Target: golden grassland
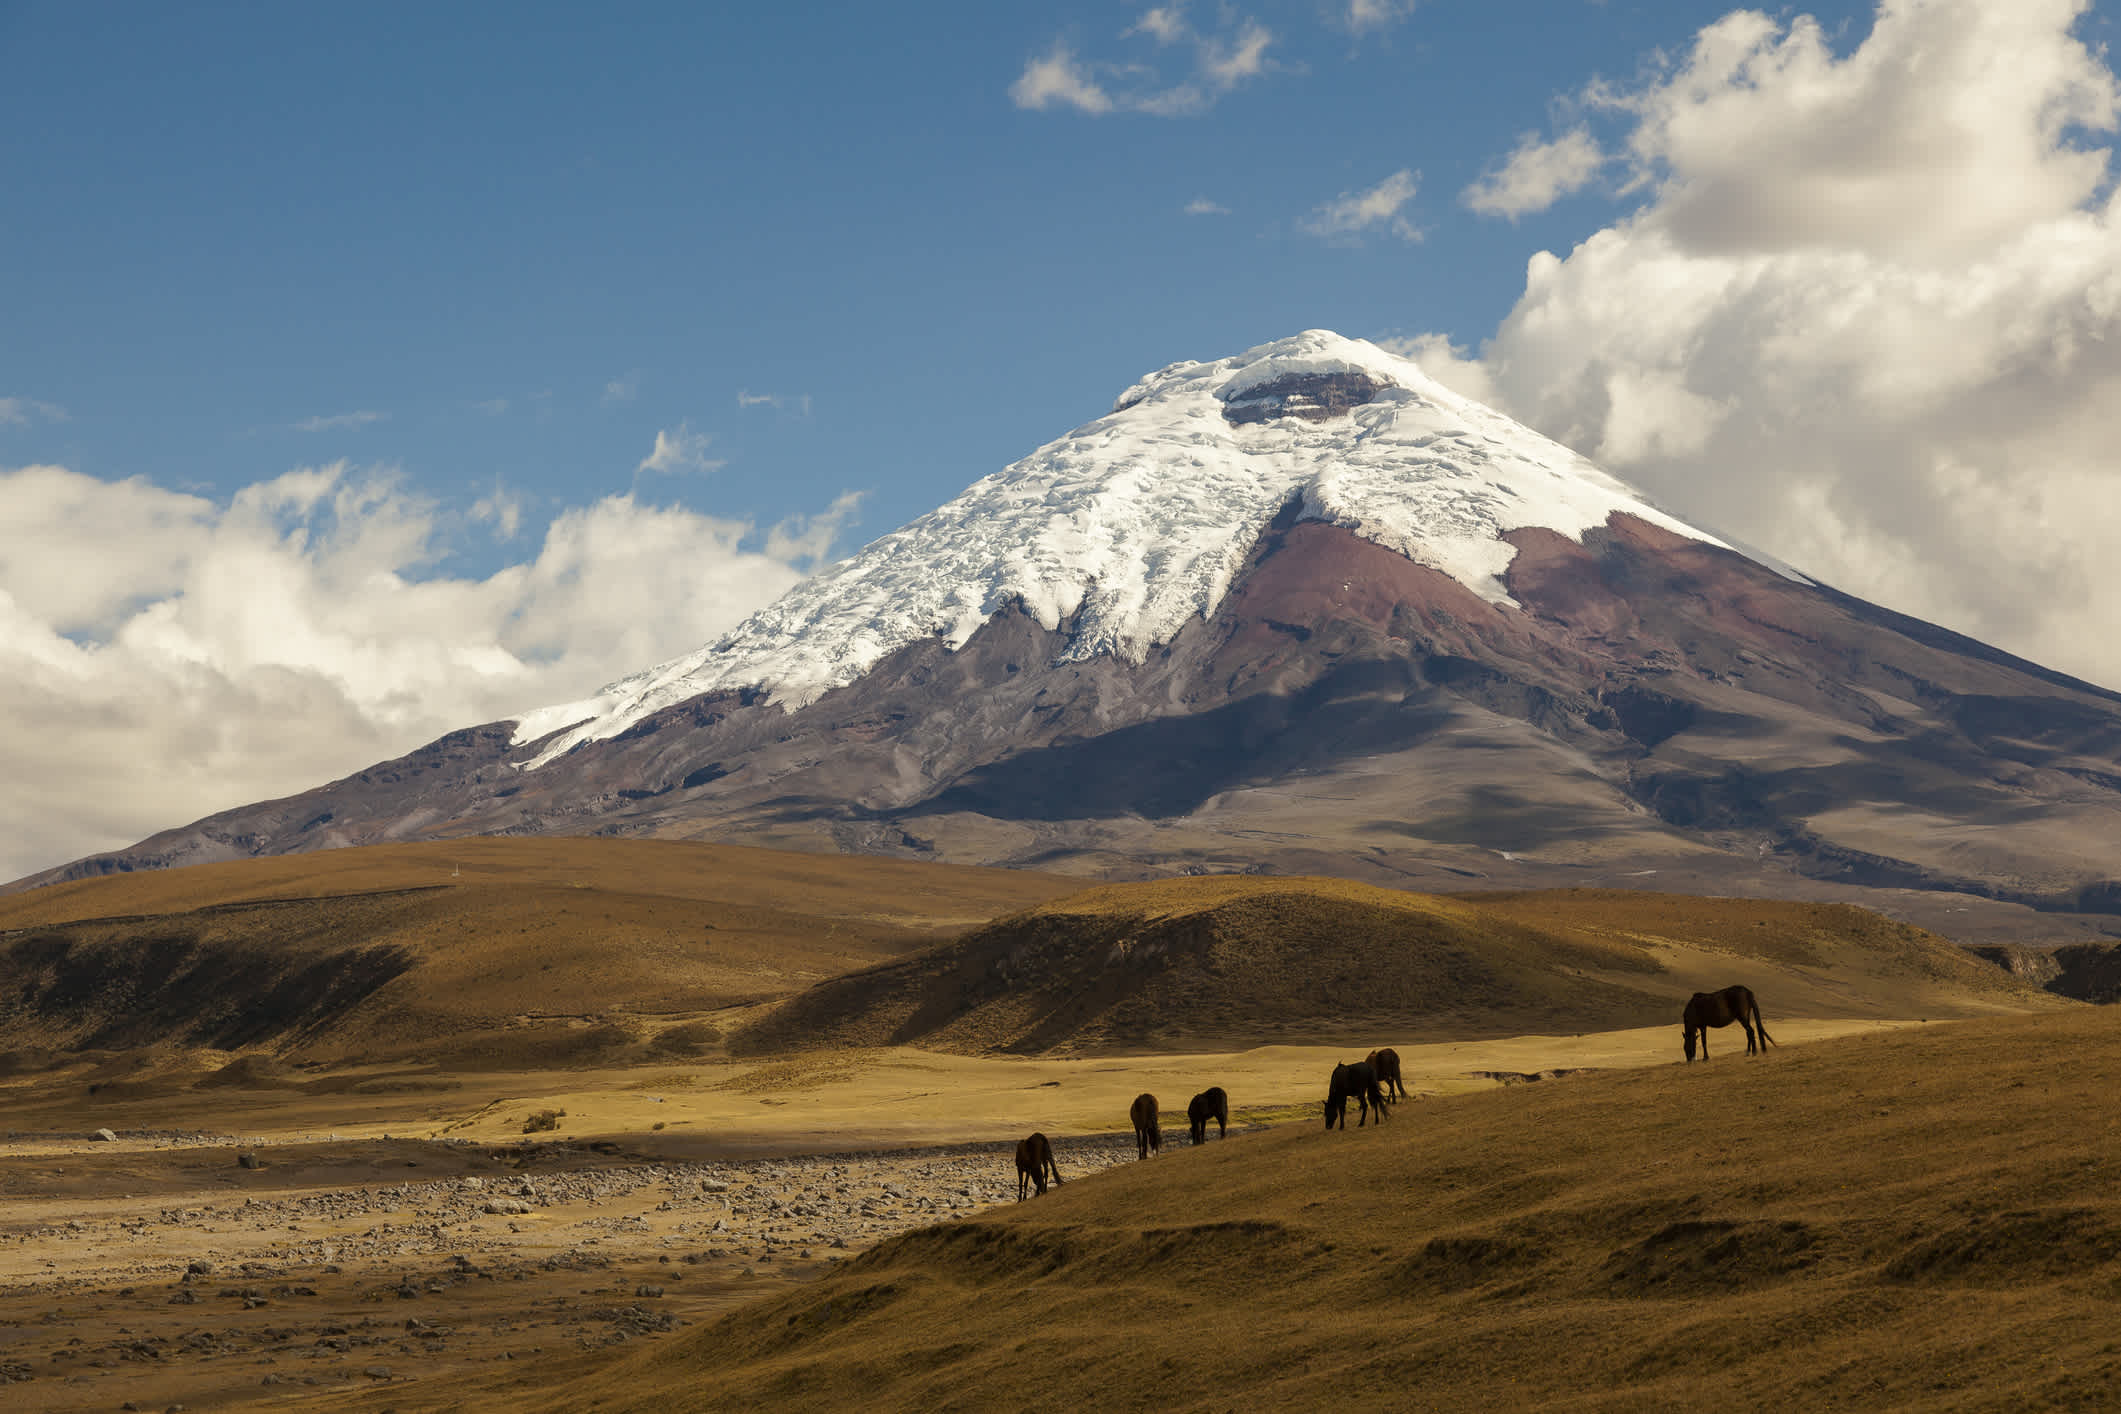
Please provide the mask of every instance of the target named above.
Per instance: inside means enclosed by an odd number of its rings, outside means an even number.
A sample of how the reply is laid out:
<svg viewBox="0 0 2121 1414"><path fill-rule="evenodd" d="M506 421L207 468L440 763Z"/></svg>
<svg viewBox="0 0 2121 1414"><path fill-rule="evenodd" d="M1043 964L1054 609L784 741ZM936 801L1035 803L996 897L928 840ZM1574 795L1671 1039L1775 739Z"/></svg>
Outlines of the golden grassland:
<svg viewBox="0 0 2121 1414"><path fill-rule="evenodd" d="M2052 997L1918 929L1851 907L1609 891L1423 896L1330 879L1222 876L1091 886L1057 876L671 842L513 838L392 846L117 877L0 898L0 1102L23 1137L0 1152L0 1220L24 1232L85 1204L111 1219L213 1194L267 1195L522 1158L527 1116L564 1109L543 1164L602 1141L610 1163L861 1151L1113 1132L1140 1090L1161 1096L1172 1135L1194 1090L1224 1084L1241 1132L882 1243L835 1271L699 1327L614 1351L549 1350L516 1364L517 1334L466 1315L449 1372L363 1392L303 1390L304 1407L343 1409L1102 1408L2103 1408L2121 1368L2121 1122L2108 1117L2121 1065L2121 1015ZM1316 1113L1332 1063L1391 1043L1416 1094L1380 1126L1325 1134ZM1712 1035L1709 1065L1678 1064L1678 1009L1690 992L1735 982L1755 988L1779 1046L1749 1059L1736 1028ZM147 1297L71 1242L82 1332L117 1340ZM239 1169L227 1149L161 1149L152 1130L207 1130L266 1145L266 1167ZM562 1271L536 1275L538 1298L606 1302ZM40 1321L45 1287L23 1286L2 1315ZM710 1317L751 1289L748 1274L691 1308ZM603 1250L658 1267L664 1249L609 1238ZM51 1255L18 1241L7 1255L33 1277ZM373 1316L349 1270L335 1299ZM226 1386L224 1366L200 1364L201 1391ZM160 1223L155 1240L175 1253L190 1234Z"/></svg>
<svg viewBox="0 0 2121 1414"><path fill-rule="evenodd" d="M1025 1408L1281 1409L2111 1408L2121 1377L2121 1130L2111 1099L2121 1074L2121 1013L2091 1010L1918 1026L1713 1061L1590 1075L1403 1104L1383 1126L1330 1133L1307 1121L1164 1155L879 1246L835 1274L549 1387L499 1383L423 1390L423 1409L650 1411L849 1407L918 1410Z"/></svg>
<svg viewBox="0 0 2121 1414"><path fill-rule="evenodd" d="M1078 887L1078 882L1032 873L678 842L571 839L474 839L344 850L109 877L0 897L0 971L18 992L34 984L56 995L55 1006L10 1014L8 1047L132 1049L152 1043L269 1049L283 1057L352 1062L414 1053L461 1068L599 1062L649 1054L660 1035L690 1026L661 1049L682 1056L709 1050L720 1029L711 1014L782 996L814 981L928 944L1003 913ZM58 986L50 939L67 945L72 990ZM140 977L157 977L160 1002L139 995Z"/></svg>

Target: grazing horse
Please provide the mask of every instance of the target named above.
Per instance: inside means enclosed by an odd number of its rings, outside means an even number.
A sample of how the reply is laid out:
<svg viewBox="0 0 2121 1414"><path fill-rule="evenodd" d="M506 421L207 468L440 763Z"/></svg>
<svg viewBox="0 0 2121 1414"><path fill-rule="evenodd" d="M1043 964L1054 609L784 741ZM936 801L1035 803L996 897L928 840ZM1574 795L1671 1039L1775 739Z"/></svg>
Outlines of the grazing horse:
<svg viewBox="0 0 2121 1414"><path fill-rule="evenodd" d="M1350 1098L1355 1099L1360 1109L1358 1129L1366 1125L1369 1111L1374 1105L1381 1123L1390 1115L1385 1100L1380 1090L1374 1068L1367 1061L1353 1064L1337 1064L1332 1074L1329 1095L1324 1104L1325 1128L1345 1127L1345 1105Z"/></svg>
<svg viewBox="0 0 2121 1414"><path fill-rule="evenodd" d="M1218 1125L1218 1138L1225 1138L1228 1119L1228 1107L1226 1092L1217 1085L1197 1095L1189 1102L1188 1111L1192 1143L1196 1146L1205 1142L1206 1123L1212 1118Z"/></svg>
<svg viewBox="0 0 2121 1414"><path fill-rule="evenodd" d="M1031 1184L1035 1183L1037 1196L1043 1196L1047 1188L1047 1176L1050 1172L1052 1184L1059 1186L1062 1181L1055 1164L1051 1143L1042 1132L1035 1132L1019 1142L1016 1151L1016 1166L1018 1174L1018 1201L1023 1201Z"/></svg>
<svg viewBox="0 0 2121 1414"><path fill-rule="evenodd" d="M1401 1062L1396 1050L1385 1048L1370 1052L1365 1061L1372 1066L1380 1083L1388 1097L1403 1100L1406 1096L1401 1077Z"/></svg>
<svg viewBox="0 0 2121 1414"><path fill-rule="evenodd" d="M1686 1005L1683 1014L1683 1048L1688 1063L1694 1060L1698 1036L1702 1060L1708 1059L1706 1028L1727 1026L1735 1020L1746 1031L1748 1055L1763 1051L1772 1041L1764 1025L1754 995L1747 986L1734 985L1712 993L1695 993Z"/></svg>
<svg viewBox="0 0 2121 1414"><path fill-rule="evenodd" d="M1138 1143L1139 1158L1146 1159L1152 1151L1160 1150L1161 1139L1158 1101L1153 1094L1143 1093L1134 1100L1130 1108L1130 1116Z"/></svg>

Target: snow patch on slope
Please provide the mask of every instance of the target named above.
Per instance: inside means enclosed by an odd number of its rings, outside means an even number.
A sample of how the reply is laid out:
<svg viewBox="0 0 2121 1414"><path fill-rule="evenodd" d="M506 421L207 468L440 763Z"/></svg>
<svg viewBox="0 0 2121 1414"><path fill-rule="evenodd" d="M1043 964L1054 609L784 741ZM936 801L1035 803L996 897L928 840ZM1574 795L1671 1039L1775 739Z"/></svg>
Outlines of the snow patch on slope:
<svg viewBox="0 0 2121 1414"><path fill-rule="evenodd" d="M513 736L518 745L560 732L530 765L536 767L583 742L611 738L650 714L709 690L760 687L791 709L856 680L888 653L927 636L960 648L988 618L1018 597L1049 631L1074 623L1063 661L1110 653L1137 664L1194 618L1213 615L1260 532L1290 501L1301 498L1303 517L1338 525L1445 573L1492 602L1515 607L1501 580L1515 552L1503 532L1540 526L1577 538L1622 511L1712 545L1724 543L1658 511L1632 490L1565 447L1446 389L1413 364L1366 342L1312 330L1217 361L1175 363L1131 386L1108 415L1069 433L795 588L708 647L613 683L591 698L526 713ZM1383 385L1373 400L1320 422L1288 418L1233 426L1223 404L1284 378L1360 373Z"/></svg>

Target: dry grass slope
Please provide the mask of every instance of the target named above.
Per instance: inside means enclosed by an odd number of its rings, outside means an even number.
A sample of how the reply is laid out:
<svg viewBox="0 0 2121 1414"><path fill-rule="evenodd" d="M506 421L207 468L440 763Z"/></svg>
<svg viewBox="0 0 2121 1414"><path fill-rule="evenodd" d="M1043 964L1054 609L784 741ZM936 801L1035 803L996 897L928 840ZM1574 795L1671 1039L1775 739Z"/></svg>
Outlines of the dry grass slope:
<svg viewBox="0 0 2121 1414"><path fill-rule="evenodd" d="M334 851L90 880L0 898L0 1019L16 1052L184 1047L269 1048L288 1058L334 1061L412 1054L461 1066L535 1066L698 1054L720 1031L701 1015L782 996L820 979L933 943L993 916L1077 887L1074 882L1028 873L676 842L569 839L479 839Z"/></svg>
<svg viewBox="0 0 2121 1414"><path fill-rule="evenodd" d="M1744 980L1763 994L1770 1015L1874 1016L1881 996L1937 1017L2029 1005L2030 988L1925 931L1853 907L1607 891L1441 896L1406 893L1335 879L1226 876L1105 885L1035 906L931 950L822 983L786 1002L733 1038L733 1049L750 1054L816 1046L911 1044L954 1052L1087 1053L1230 1049L1282 1040L1354 1042L1379 1034L1472 1039L1512 1034L1626 1029L1669 1021L1691 991Z"/></svg>
<svg viewBox="0 0 2121 1414"><path fill-rule="evenodd" d="M554 1389L495 1389L447 1408L642 1411L845 1407L918 1411L1008 1408L1592 1410L1847 1408L1986 1410L2109 1407L2121 1379L2121 1129L2110 1100L2121 1075L2121 1013L2080 1007L2054 1014L1944 1024L1712 1062L1597 1075L1401 1106L1385 1126L1328 1134L1306 1122L1125 1166L1047 1196L888 1242L833 1275Z"/></svg>

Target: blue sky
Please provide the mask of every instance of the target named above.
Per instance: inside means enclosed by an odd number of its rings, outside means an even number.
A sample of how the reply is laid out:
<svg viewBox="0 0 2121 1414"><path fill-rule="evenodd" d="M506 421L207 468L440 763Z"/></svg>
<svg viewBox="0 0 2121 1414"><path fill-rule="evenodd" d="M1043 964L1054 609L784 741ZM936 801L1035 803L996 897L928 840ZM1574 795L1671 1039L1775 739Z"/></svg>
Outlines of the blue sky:
<svg viewBox="0 0 2121 1414"><path fill-rule="evenodd" d="M0 772L0 878L354 769L458 726L561 700L706 641L810 571L1094 416L1141 373L1320 326L1387 342L1454 385L1598 459L1666 505L1851 590L2116 686L2121 650L2110 646L2121 383L2121 250L2108 151L2118 111L2108 0L1899 0L1743 9L1688 0L1278 0L1018 6L132 6L0 2Z"/></svg>
<svg viewBox="0 0 2121 1414"><path fill-rule="evenodd" d="M1436 330L1477 343L1521 292L1526 255L1595 229L1613 202L1592 195L1517 224L1467 211L1459 194L1592 75L1622 79L1723 11L1707 4L1433 3L1359 31L1331 6L1305 0L1242 12L1275 35L1262 68L1198 111L1173 117L1016 107L1009 91L1029 63L1064 44L1088 63L1151 65L1168 86L1192 76L1194 55L1136 32L1144 5L833 7L582 6L144 7L17 3L0 11L0 186L18 195L0 236L0 269L10 271L0 393L63 407L69 420L0 429L0 458L59 462L99 478L145 477L217 496L318 459L390 464L444 505L466 510L498 482L524 499L526 538L557 508L630 488L659 431L685 424L720 471L639 481L640 496L768 522L864 491L855 539L892 527L1103 408L1139 372L1320 325L1363 336ZM1386 230L1326 238L1304 229L1318 207L1408 169L1412 243ZM501 564L508 548L469 528L449 545L467 571ZM1210 35L1236 30L1235 15L1198 3L1189 19Z"/></svg>

